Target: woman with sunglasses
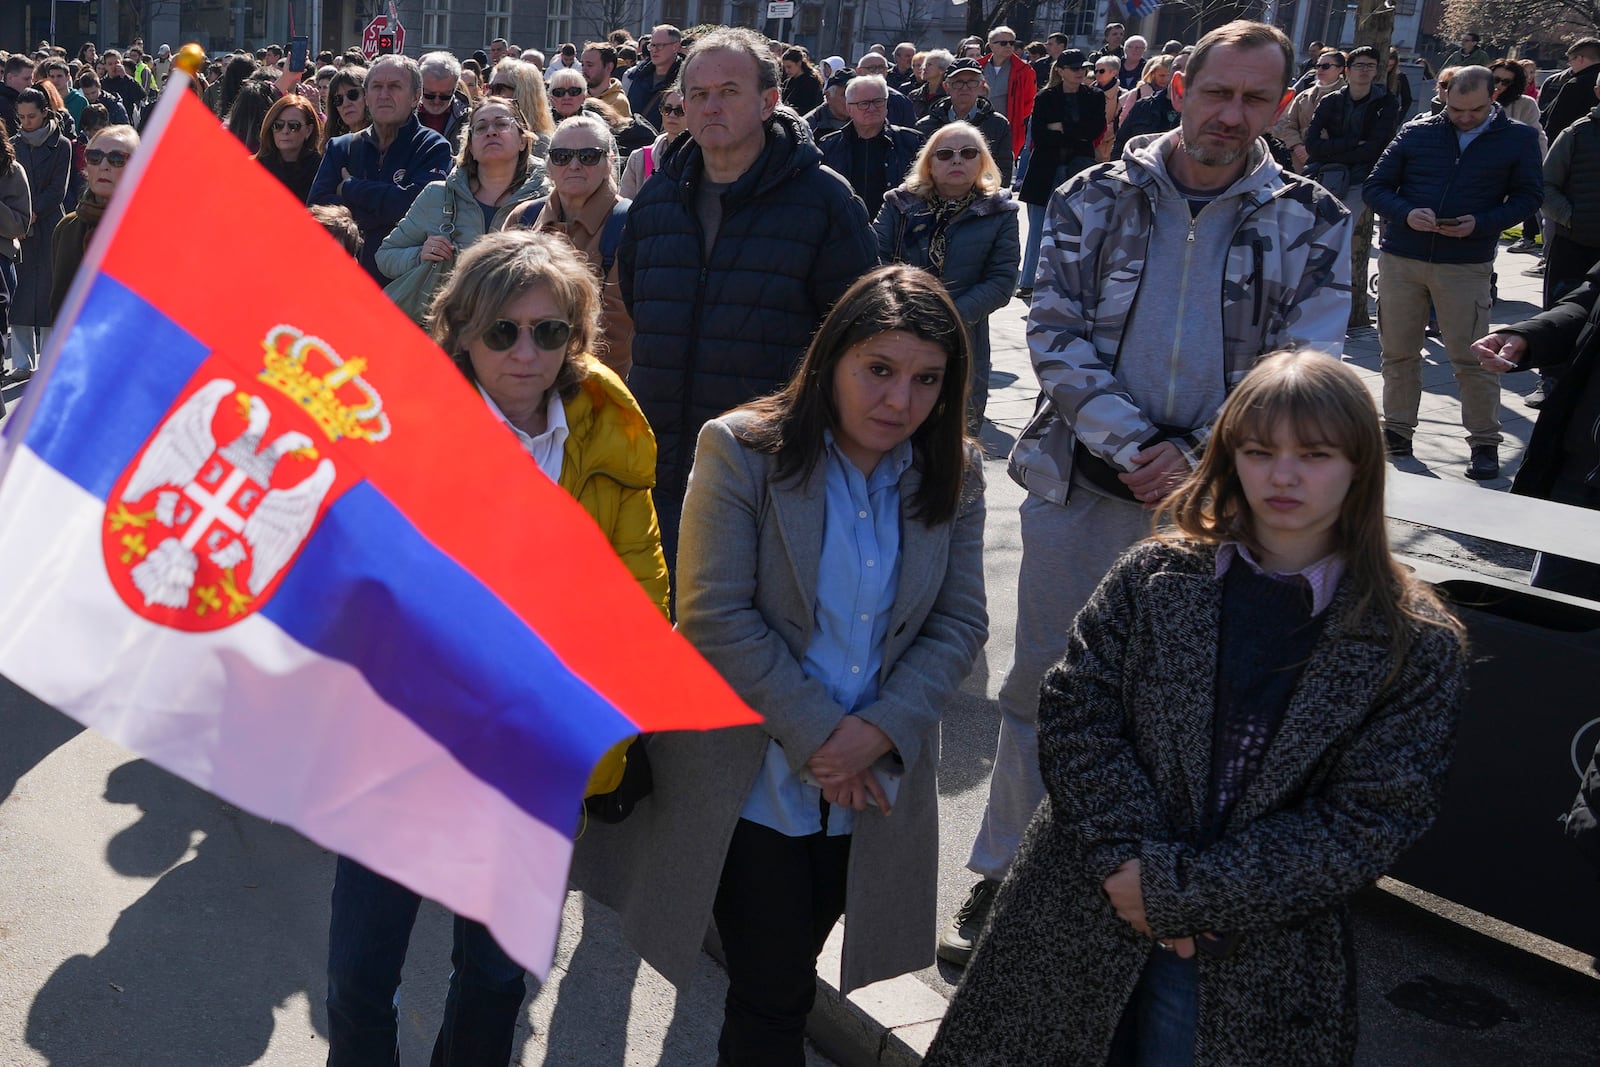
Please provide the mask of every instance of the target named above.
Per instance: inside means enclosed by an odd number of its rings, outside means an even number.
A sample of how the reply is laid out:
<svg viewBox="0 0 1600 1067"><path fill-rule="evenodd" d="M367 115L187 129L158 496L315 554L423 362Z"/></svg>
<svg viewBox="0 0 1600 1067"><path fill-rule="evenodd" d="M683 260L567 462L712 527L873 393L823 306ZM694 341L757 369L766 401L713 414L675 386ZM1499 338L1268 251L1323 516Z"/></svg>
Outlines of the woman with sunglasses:
<svg viewBox="0 0 1600 1067"><path fill-rule="evenodd" d="M537 231L563 235L582 254L602 291L601 342L594 354L625 381L630 370L633 326L618 285L615 259L631 200L619 197L616 175L616 144L608 125L598 117L584 113L563 120L555 131L547 157L547 171L552 187L547 199L527 202L507 220L506 229L524 225Z"/></svg>
<svg viewBox="0 0 1600 1067"><path fill-rule="evenodd" d="M324 151L334 138L343 134L359 132L372 124L366 108L364 83L367 69L359 66L346 65L330 78L325 102L326 118L320 147Z"/></svg>
<svg viewBox="0 0 1600 1067"><path fill-rule="evenodd" d="M573 496L594 521L651 600L666 614L668 580L651 493L655 475L655 443L650 428L625 385L591 355L598 329L599 296L591 274L568 241L520 229L487 235L462 254L457 269L439 293L428 316L433 337L541 472ZM395 998L421 897L350 859L339 858L332 897L327 1005L330 1063L399 1063ZM481 922L455 917L451 977L431 1063L440 1067L502 1067L508 1063L526 989L523 969L507 956ZM606 758L590 782L593 790L620 776L620 758Z"/></svg>
<svg viewBox="0 0 1600 1067"><path fill-rule="evenodd" d="M555 125L548 100L544 79L537 66L508 56L495 66L489 78L486 95L514 101L534 137L532 155L542 161L545 157Z"/></svg>
<svg viewBox="0 0 1600 1067"><path fill-rule="evenodd" d="M905 183L887 193L875 224L881 263L903 263L927 270L941 281L967 329L971 345L971 375L967 403L967 430L975 435L981 428L986 408L990 367L989 315L1009 303L1018 282L1019 233L1016 201L1000 188L1000 173L979 130L964 121L955 121L935 130L916 158Z"/></svg>
<svg viewBox="0 0 1600 1067"><path fill-rule="evenodd" d="M627 156L620 184L619 196L631 200L655 170L660 156L674 139L687 128L683 97L677 89L668 89L663 95L660 107L662 131L652 144L641 147Z"/></svg>
<svg viewBox="0 0 1600 1067"><path fill-rule="evenodd" d="M551 71L546 82L547 91L551 102L552 118L558 126L563 120L578 114L582 110L587 93L587 83L581 71L565 68L558 68Z"/></svg>
<svg viewBox="0 0 1600 1067"><path fill-rule="evenodd" d="M139 136L132 126L113 125L100 128L92 137L85 152L86 168L86 184L74 212L67 215L57 226L52 236L51 266L50 314L52 321L62 306L77 270L133 154L139 144Z"/></svg>
<svg viewBox="0 0 1600 1067"><path fill-rule="evenodd" d="M262 123L259 136L260 147L253 158L271 173L303 204L307 199L321 161L321 124L315 106L309 98L297 94L279 98L269 109Z"/></svg>
<svg viewBox="0 0 1600 1067"><path fill-rule="evenodd" d="M1052 68L1050 81L1037 95L1030 127L1034 146L1032 161L1018 188L1017 197L1028 206L1029 231L1017 294L1021 299L1031 299L1037 269L1046 207L1053 192L1070 178L1096 162L1095 142L1107 129L1107 116L1102 96L1085 85L1084 73L1073 61L1081 61L1082 53L1071 50L1061 53Z"/></svg>
<svg viewBox="0 0 1600 1067"><path fill-rule="evenodd" d="M445 180L427 185L392 232L384 240L374 257L379 270L393 281L384 292L419 325L433 297L450 273L457 255L485 235L504 228L516 208L544 194L548 188L543 162L532 158L533 137L516 106L506 99L488 98L473 106L464 123L466 133L452 170Z"/></svg>
<svg viewBox="0 0 1600 1067"><path fill-rule="evenodd" d="M1537 103L1526 95L1527 73L1518 60L1501 59L1489 64L1493 82L1492 98L1512 120L1532 126L1538 132L1541 158L1548 152L1548 140L1541 119ZM1536 211L1522 223L1522 236L1507 247L1508 251L1539 254L1540 249L1538 239L1541 234L1540 214Z"/></svg>
<svg viewBox="0 0 1600 1067"><path fill-rule="evenodd" d="M50 99L39 89L31 86L16 95L17 128L11 136L12 150L26 175L31 197L31 218L17 264L18 276L11 307L12 344L11 356L14 369L9 381L26 381L47 343L54 316L50 308L52 234L66 214L64 206L72 174L73 148L50 109Z"/></svg>

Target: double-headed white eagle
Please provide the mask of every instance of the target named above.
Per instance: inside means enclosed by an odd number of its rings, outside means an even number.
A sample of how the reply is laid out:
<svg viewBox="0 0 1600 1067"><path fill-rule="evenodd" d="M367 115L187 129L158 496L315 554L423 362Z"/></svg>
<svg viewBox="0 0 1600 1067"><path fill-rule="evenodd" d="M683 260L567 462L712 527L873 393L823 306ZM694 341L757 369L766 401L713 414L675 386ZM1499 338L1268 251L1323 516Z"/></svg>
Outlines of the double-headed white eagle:
<svg viewBox="0 0 1600 1067"><path fill-rule="evenodd" d="M259 452L271 414L259 397L248 397L248 427L223 450L236 469L265 494L237 533L249 545L252 564L248 589L256 597L269 585L305 539L336 474L331 460L323 458L313 473L295 486L275 490L268 485L274 467L283 456L313 444L306 435L292 431L281 435ZM121 495L124 502L135 502L161 487L170 487L158 496L158 519L170 526L185 489L195 483L201 470L219 451L211 425L220 402L236 389L233 381L218 378L202 387L163 423ZM130 573L147 604L179 608L187 606L198 563L194 546L205 530L193 529L185 535L164 538ZM212 562L225 569L245 559L235 541L212 553Z"/></svg>

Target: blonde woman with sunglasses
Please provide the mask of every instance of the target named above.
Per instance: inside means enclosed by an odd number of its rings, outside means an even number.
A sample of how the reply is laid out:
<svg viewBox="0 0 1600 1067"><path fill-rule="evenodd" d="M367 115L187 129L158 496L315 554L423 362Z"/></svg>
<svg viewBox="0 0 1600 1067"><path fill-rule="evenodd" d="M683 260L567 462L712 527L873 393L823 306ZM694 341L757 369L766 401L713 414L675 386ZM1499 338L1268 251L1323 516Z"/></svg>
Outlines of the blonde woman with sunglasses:
<svg viewBox="0 0 1600 1067"><path fill-rule="evenodd" d="M112 125L99 129L89 141L85 154L85 172L86 184L75 211L67 215L56 227L52 235L50 310L52 320L58 314L86 250L139 142L139 135L132 126Z"/></svg>
<svg viewBox="0 0 1600 1067"><path fill-rule="evenodd" d="M1009 303L1019 279L1018 203L1000 189L1000 172L979 129L957 120L936 130L918 154L905 183L887 193L875 224L881 264L901 263L925 269L939 278L971 336L971 381L967 401L967 432L978 435L986 409L990 366L989 315Z"/></svg>

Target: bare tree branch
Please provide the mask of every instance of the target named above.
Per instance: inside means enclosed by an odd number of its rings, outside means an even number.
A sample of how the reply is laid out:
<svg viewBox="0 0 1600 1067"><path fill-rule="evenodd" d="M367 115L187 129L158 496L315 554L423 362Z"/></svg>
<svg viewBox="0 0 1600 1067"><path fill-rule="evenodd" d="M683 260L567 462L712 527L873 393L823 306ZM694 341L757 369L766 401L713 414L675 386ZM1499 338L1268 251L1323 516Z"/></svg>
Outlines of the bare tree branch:
<svg viewBox="0 0 1600 1067"><path fill-rule="evenodd" d="M1600 0L1445 0L1439 34L1450 39L1470 30L1503 41L1515 42L1538 36L1561 38L1593 34L1600 29Z"/></svg>

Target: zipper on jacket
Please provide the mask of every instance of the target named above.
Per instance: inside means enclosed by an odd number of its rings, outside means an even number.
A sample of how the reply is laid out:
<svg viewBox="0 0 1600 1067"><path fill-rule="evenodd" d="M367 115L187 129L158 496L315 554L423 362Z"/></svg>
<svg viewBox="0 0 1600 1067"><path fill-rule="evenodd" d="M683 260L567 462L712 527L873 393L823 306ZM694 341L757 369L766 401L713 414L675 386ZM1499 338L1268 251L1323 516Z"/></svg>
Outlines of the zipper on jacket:
<svg viewBox="0 0 1600 1067"><path fill-rule="evenodd" d="M1161 421L1171 422L1176 401L1176 387L1181 352L1183 347L1183 325L1193 254L1196 244L1196 233L1199 215L1192 212L1186 243L1180 288L1176 305L1176 326L1173 345L1169 361L1169 380L1167 397ZM1210 207L1209 203L1201 212ZM1152 217L1152 229L1155 222Z"/></svg>

